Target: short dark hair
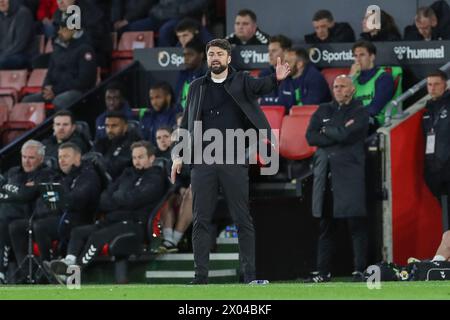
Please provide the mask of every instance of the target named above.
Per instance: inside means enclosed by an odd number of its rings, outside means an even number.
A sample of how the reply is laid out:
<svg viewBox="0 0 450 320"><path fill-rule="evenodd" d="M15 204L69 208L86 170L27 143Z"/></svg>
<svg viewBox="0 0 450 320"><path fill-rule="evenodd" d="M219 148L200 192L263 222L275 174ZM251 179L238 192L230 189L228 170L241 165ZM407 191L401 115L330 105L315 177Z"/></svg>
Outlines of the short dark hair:
<svg viewBox="0 0 450 320"><path fill-rule="evenodd" d="M312 22L313 21L318 21L324 19L326 19L330 21L334 21L334 19L332 14L329 10L321 9L323 10L318 10L313 16Z"/></svg>
<svg viewBox="0 0 450 320"><path fill-rule="evenodd" d="M168 132L170 133L168 134L172 134L173 130L172 128L168 126L163 125L159 127L158 127L156 131L157 132L163 130L164 130Z"/></svg>
<svg viewBox="0 0 450 320"><path fill-rule="evenodd" d="M53 121L56 117L60 116L64 116L69 117L72 124L75 124L75 120L74 116L72 112L68 110L61 110L57 112L56 112L54 116Z"/></svg>
<svg viewBox="0 0 450 320"><path fill-rule="evenodd" d="M209 48L212 47L218 47L226 51L227 51L228 54L231 55L231 45L227 39L214 39L210 41L209 41L207 45L206 46L206 52L208 52Z"/></svg>
<svg viewBox="0 0 450 320"><path fill-rule="evenodd" d="M123 87L120 83L116 82L112 82L108 84L105 89L105 94L108 91L119 91L121 96L123 96L124 91Z"/></svg>
<svg viewBox="0 0 450 320"><path fill-rule="evenodd" d="M194 34L199 32L200 30L200 23L196 20L192 18L186 17L179 21L175 28L175 32L190 31L192 31Z"/></svg>
<svg viewBox="0 0 450 320"><path fill-rule="evenodd" d="M174 97L173 89L169 83L165 81L160 81L150 86L150 90L155 90L159 89L163 91L172 97Z"/></svg>
<svg viewBox="0 0 450 320"><path fill-rule="evenodd" d="M115 110L111 111L107 111L105 117L106 118L117 118L121 119L125 122L127 122L128 119L127 118L123 111L118 110Z"/></svg>
<svg viewBox="0 0 450 320"><path fill-rule="evenodd" d="M370 53L368 54L372 54L376 55L377 50L375 45L371 42L366 40L360 40L356 42L355 42L352 48L352 52L354 53L355 49L358 48L365 48Z"/></svg>
<svg viewBox="0 0 450 320"><path fill-rule="evenodd" d="M131 147L130 148L132 152L135 148L137 148L142 147L146 149L148 158L149 157L155 155L155 150L152 144L148 141L144 140L142 140L132 143Z"/></svg>
<svg viewBox="0 0 450 320"><path fill-rule="evenodd" d="M81 148L76 144L72 142L63 142L58 148L58 150L67 149L73 149L76 153L81 155L82 153Z"/></svg>
<svg viewBox="0 0 450 320"><path fill-rule="evenodd" d="M302 47L291 47L293 48L289 48L285 51L290 52L292 52L296 54L297 58L305 62L305 63L309 62L309 54L307 50Z"/></svg>
<svg viewBox="0 0 450 320"><path fill-rule="evenodd" d="M194 50L195 52L204 54L205 50L205 46L199 39L194 37L194 38L187 43L186 42L185 49L189 49L187 48Z"/></svg>
<svg viewBox="0 0 450 320"><path fill-rule="evenodd" d="M430 77L439 77L443 80L446 81L448 80L448 76L447 73L439 69L432 71L427 74L427 78Z"/></svg>
<svg viewBox="0 0 450 320"><path fill-rule="evenodd" d="M285 50L292 47L292 40L286 36L281 34L278 35L270 36L269 43L273 43L277 42L279 43L281 48Z"/></svg>
<svg viewBox="0 0 450 320"><path fill-rule="evenodd" d="M255 13L252 10L248 9L242 9L238 12L237 16L241 16L241 17L245 16L249 16L255 24L257 21L257 17Z"/></svg>

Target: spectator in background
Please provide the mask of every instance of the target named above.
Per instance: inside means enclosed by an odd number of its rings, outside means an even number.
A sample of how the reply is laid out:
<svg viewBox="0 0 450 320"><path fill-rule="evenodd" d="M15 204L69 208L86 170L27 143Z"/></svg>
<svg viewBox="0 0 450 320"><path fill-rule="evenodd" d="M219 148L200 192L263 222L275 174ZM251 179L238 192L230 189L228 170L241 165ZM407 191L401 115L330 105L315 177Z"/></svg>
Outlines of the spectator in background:
<svg viewBox="0 0 450 320"><path fill-rule="evenodd" d="M225 38L234 46L247 45L267 45L269 42L269 35L263 32L258 28L257 23L257 19L256 14L252 11L248 9L241 9L238 13L235 19L234 28L234 33L232 33Z"/></svg>
<svg viewBox="0 0 450 320"><path fill-rule="evenodd" d="M427 77L427 88L428 94L432 97L427 102L425 112L422 120L425 145L425 153L424 174L425 180L429 188L435 197L441 202L441 194L447 194L447 210L450 210L450 118L450 92L447 87L447 83L448 77L446 73L440 70L429 73ZM447 216L442 218L450 224L449 216L447 211ZM443 227L449 228L449 225Z"/></svg>
<svg viewBox="0 0 450 320"><path fill-rule="evenodd" d="M82 154L88 152L90 148L89 143L78 131L73 114L67 110L61 110L54 115L53 122L53 135L41 142L45 145L46 151L46 157L52 157L57 160L58 156L58 149L60 145L66 142L70 142L76 144L80 149Z"/></svg>
<svg viewBox="0 0 450 320"><path fill-rule="evenodd" d="M105 126L105 121L107 112L114 111L118 111L124 114L127 119L129 120L133 119L133 114L128 102L125 99L123 92L123 88L117 83L112 83L107 86L105 93L105 99L106 111L98 116L96 119L96 129L95 138L98 139L106 137Z"/></svg>
<svg viewBox="0 0 450 320"><path fill-rule="evenodd" d="M134 30L133 23L138 20L146 18L150 9L155 2L155 0L112 0L111 5L111 19L113 26L114 31L118 31L120 33L126 31L143 31L141 30Z"/></svg>
<svg viewBox="0 0 450 320"><path fill-rule="evenodd" d="M205 61L205 45L201 43L199 39L194 39L187 43L183 51L184 53L184 59L185 69L180 71L178 77L175 91L178 98L177 101L177 106L182 108L183 111L185 109L187 96L190 84L192 81L204 75L207 71L207 67Z"/></svg>
<svg viewBox="0 0 450 320"><path fill-rule="evenodd" d="M154 145L156 145L156 131L159 127L164 126L172 127L175 123L175 115L182 110L176 107L174 101L174 97L171 86L166 82L160 82L150 87L149 94L150 102L151 106L144 114L141 120L141 129L144 139L150 141Z"/></svg>
<svg viewBox="0 0 450 320"><path fill-rule="evenodd" d="M53 23L53 17L58 8L57 0L39 0L39 6L37 10L36 17L41 32L45 35L47 39L54 38L56 31L55 27Z"/></svg>
<svg viewBox="0 0 450 320"><path fill-rule="evenodd" d="M110 22L108 16L105 15L96 4L95 1L85 0L58 0L59 10L56 11L53 18L56 26L60 25L60 22L66 20L68 16L67 9L70 5L76 5L80 7L81 15L81 26L85 33L88 41L95 51L96 55L96 62L99 67L110 67L112 50L112 39L110 33Z"/></svg>
<svg viewBox="0 0 450 320"><path fill-rule="evenodd" d="M135 142L141 139L138 133L130 129L128 125L126 116L119 111L109 111L106 115L105 125L106 137L100 138L95 141L93 151L101 153L103 157L104 166L113 179L117 178L123 171L127 167L131 164L130 146Z"/></svg>
<svg viewBox="0 0 450 320"><path fill-rule="evenodd" d="M180 19L188 16L200 20L202 13L208 4L208 0L160 0L158 1L153 1L149 6L150 8L146 17L125 25L120 30L120 32L131 31L158 31L158 46L165 47L174 46L177 41L174 30Z"/></svg>
<svg viewBox="0 0 450 320"><path fill-rule="evenodd" d="M352 50L355 60L351 67L349 75L353 78L355 89L354 99L360 99L362 103L367 109L370 116L371 132L377 130L375 129L384 124L385 116L385 110L388 103L394 96L394 81L392 76L384 68L375 66L376 52L376 47L370 42L364 40L360 40L353 45Z"/></svg>
<svg viewBox="0 0 450 320"><path fill-rule="evenodd" d="M293 105L300 106L302 105L317 104L331 101L331 98L328 85L325 79L318 69L309 61L309 54L304 48L290 48L286 50L284 61L288 63L291 71L289 76L279 84L279 94L278 103L285 106L288 111Z"/></svg>
<svg viewBox="0 0 450 320"><path fill-rule="evenodd" d="M197 39L203 43L204 45L208 42L214 38L206 29L202 28L200 24L197 20L188 17L179 21L175 28L175 33L179 42L175 45L185 48L186 44L192 40Z"/></svg>
<svg viewBox="0 0 450 320"><path fill-rule="evenodd" d="M439 21L435 11L432 7L419 7L416 13L415 20L415 24L405 27L404 34L404 41L418 41L423 40L427 41L432 40L446 40L450 39L450 18L449 14L442 16L443 21Z"/></svg>
<svg viewBox="0 0 450 320"><path fill-rule="evenodd" d="M79 227L73 230L68 247L67 254L64 259L51 261L53 262L44 264L51 273L58 278L60 283L65 283L65 278L61 279L58 275L66 275L68 266L77 265L83 269L91 263L94 257L99 255L103 246L122 234L136 234L140 244L145 238L148 215L155 207L166 192L165 183L165 172L158 166L152 165L155 159L153 147L146 141L139 141L132 144L131 149L126 151L132 156L133 166L125 169L118 179L107 188L100 196L99 210L104 214L104 219L98 220L93 224Z"/></svg>
<svg viewBox="0 0 450 320"><path fill-rule="evenodd" d="M367 25L367 21L368 15L365 16L362 22L362 27L363 31L360 35L361 39L373 42L376 41L401 41L401 35L399 31L395 22L394 18L385 11L381 9L381 20L380 18L381 25L381 29L369 29Z"/></svg>
<svg viewBox="0 0 450 320"><path fill-rule="evenodd" d="M86 35L83 30L69 29L66 24L66 20L62 20L59 25L58 36L54 42L54 51L51 53L48 71L43 86L41 93L33 94L25 97L22 102L52 102L57 110L68 108L83 95L86 91L95 87L96 77L96 60L94 51L88 42Z"/></svg>
<svg viewBox="0 0 450 320"><path fill-rule="evenodd" d="M171 127L164 126L157 128L156 135L156 141L157 149L155 152L155 156L159 158L160 157L167 159L171 162L171 147L172 143L171 139L172 129Z"/></svg>
<svg viewBox="0 0 450 320"><path fill-rule="evenodd" d="M304 38L306 43L311 44L323 43L346 42L355 42L355 35L353 30L347 22L343 22L339 23L335 22L333 16L331 12L327 10L319 10L314 14L312 23L315 31L314 33L305 35Z"/></svg>
<svg viewBox="0 0 450 320"><path fill-rule="evenodd" d="M55 177L50 181L44 182L59 182L61 185L60 201L55 209L51 210L42 199L38 199L34 210L36 218L34 222L34 236L41 253L40 260L50 260L52 256L51 246L53 240L59 240L59 248L65 248L69 239L71 231L74 227L92 222L94 218L94 214L98 203L98 195L101 191L100 179L96 171L90 162L82 162L81 157L81 151L77 145L71 142L67 142L60 145L58 149L58 158L59 168L55 173ZM27 252L27 238L25 237L28 220L18 221L11 227L11 240L14 251L18 259L24 258Z"/></svg>
<svg viewBox="0 0 450 320"><path fill-rule="evenodd" d="M281 35L271 36L269 40L268 50L269 56L269 60L270 66L266 69L261 70L259 77L267 76L275 72L275 68L277 61L277 59L279 56L283 64L284 62L286 50L292 47L292 40L285 36L280 34ZM260 98L260 105L278 105L278 90L274 90L273 92Z"/></svg>
<svg viewBox="0 0 450 320"><path fill-rule="evenodd" d="M34 24L33 16L27 7L23 6L19 0L0 0L0 69L21 69L28 68L30 64L34 33L33 23Z"/></svg>

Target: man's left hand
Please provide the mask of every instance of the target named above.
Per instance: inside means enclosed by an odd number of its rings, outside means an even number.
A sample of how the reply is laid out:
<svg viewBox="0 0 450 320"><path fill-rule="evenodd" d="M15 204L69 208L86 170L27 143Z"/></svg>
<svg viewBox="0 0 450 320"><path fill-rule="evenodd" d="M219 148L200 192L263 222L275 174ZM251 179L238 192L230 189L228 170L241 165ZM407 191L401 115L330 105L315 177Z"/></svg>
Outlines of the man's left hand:
<svg viewBox="0 0 450 320"><path fill-rule="evenodd" d="M289 75L291 71L288 63L281 64L281 58L279 57L277 58L276 73L276 77L278 81L282 81L283 80Z"/></svg>

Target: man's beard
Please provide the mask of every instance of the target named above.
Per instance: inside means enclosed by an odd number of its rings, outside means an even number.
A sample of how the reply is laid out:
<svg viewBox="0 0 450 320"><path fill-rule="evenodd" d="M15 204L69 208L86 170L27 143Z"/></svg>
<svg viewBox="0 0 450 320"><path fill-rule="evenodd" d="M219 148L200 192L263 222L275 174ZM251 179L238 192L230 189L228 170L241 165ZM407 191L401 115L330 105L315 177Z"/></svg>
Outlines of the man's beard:
<svg viewBox="0 0 450 320"><path fill-rule="evenodd" d="M210 71L215 74L220 74L227 69L227 67L229 66L220 64L218 65L214 65L216 66L211 65L209 68Z"/></svg>

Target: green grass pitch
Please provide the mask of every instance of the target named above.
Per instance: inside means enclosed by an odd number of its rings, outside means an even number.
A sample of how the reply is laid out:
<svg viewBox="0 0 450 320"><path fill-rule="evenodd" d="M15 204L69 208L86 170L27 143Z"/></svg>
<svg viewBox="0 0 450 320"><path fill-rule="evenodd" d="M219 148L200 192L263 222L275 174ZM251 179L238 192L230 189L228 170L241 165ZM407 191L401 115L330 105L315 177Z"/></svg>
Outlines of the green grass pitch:
<svg viewBox="0 0 450 320"><path fill-rule="evenodd" d="M268 300L339 299L349 300L384 299L450 299L450 281L440 281L438 282L397 282L381 283L381 289L369 290L364 283L335 282L319 284L285 283L271 283L267 285L215 284L204 286L172 285L83 285L77 290L70 290L65 287L56 285L14 286L0 286L0 300L10 299L41 300L120 300L124 299L151 300Z"/></svg>

